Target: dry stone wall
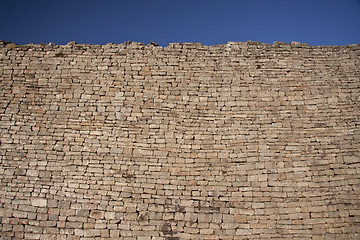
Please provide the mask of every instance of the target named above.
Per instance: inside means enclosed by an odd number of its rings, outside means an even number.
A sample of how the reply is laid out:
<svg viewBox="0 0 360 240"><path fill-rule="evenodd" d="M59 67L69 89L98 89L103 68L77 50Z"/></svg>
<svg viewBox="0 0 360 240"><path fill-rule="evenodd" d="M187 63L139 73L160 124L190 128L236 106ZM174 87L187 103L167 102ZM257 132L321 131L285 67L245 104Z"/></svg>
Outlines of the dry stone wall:
<svg viewBox="0 0 360 240"><path fill-rule="evenodd" d="M271 45L254 42L239 43L235 42L216 46L204 46L195 43L171 44L165 48L151 44L131 43L99 45L90 45L71 43L63 46L51 45L18 45L1 41L0 54L1 105L0 188L0 230L2 239L168 239L360 239L360 192L359 133L360 45L340 46L313 46L297 43L286 44L277 42Z"/></svg>

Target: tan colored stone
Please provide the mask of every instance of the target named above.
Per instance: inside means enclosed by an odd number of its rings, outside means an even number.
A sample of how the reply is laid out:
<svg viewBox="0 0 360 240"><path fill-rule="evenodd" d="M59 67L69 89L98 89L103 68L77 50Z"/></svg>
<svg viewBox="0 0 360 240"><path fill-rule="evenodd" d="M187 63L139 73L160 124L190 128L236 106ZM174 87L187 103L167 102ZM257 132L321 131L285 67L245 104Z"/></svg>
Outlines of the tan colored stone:
<svg viewBox="0 0 360 240"><path fill-rule="evenodd" d="M34 198L30 200L32 201L31 202L32 206L39 207L46 207L47 205L47 199L43 198Z"/></svg>

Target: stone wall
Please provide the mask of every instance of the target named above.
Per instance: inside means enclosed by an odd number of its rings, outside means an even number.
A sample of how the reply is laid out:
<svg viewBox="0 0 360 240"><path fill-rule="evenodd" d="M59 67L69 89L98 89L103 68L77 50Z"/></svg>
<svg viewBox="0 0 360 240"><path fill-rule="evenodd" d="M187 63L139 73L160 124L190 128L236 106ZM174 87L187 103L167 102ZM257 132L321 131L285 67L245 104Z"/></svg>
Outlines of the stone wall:
<svg viewBox="0 0 360 240"><path fill-rule="evenodd" d="M193 43L171 44L165 48L151 44L132 43L96 45L70 43L64 46L49 44L19 46L8 42L0 42L1 103L0 116L1 145L0 150L0 230L2 239L196 239L359 239L360 225L360 126L360 45L340 46L313 46L297 43L286 44L277 42L271 45L253 42L208 46Z"/></svg>

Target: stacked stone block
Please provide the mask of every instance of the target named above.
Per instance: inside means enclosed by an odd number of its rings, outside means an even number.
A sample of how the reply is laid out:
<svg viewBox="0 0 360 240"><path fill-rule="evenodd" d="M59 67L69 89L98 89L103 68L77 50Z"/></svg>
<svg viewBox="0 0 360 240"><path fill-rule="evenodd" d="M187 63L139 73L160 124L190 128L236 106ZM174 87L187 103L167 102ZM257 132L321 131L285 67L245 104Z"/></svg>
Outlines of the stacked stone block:
<svg viewBox="0 0 360 240"><path fill-rule="evenodd" d="M96 45L70 43L64 46L51 45L19 45L1 41L0 54L0 119L1 142L0 149L0 232L2 239L168 239L356 239L360 238L360 181L359 132L360 46L313 46L297 43L286 44L277 42L271 45L254 42L240 43L236 42L215 46L204 46L194 43L170 44L165 48L151 44L132 43Z"/></svg>

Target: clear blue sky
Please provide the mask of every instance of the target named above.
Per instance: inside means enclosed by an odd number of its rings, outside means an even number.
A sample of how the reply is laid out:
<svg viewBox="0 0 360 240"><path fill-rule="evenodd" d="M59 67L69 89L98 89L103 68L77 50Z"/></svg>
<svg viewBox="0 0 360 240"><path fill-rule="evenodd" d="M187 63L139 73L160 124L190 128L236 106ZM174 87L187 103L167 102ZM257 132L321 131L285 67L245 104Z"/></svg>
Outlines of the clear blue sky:
<svg viewBox="0 0 360 240"><path fill-rule="evenodd" d="M0 40L11 41L19 44L36 43L46 43L65 44L70 41L94 44L119 43L127 41L143 42L147 45L151 40L165 47L170 42L199 42L205 45L223 44L229 41L259 41L265 43L298 41L315 45L343 45L360 43L360 0L97 0L0 0Z"/></svg>

